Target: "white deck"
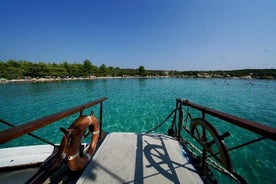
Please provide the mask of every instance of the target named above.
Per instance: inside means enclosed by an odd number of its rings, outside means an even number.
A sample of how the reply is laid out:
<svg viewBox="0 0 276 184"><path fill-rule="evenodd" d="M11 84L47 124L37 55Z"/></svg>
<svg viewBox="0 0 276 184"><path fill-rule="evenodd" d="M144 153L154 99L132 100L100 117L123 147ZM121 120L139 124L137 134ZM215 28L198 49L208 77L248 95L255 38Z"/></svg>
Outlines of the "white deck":
<svg viewBox="0 0 276 184"><path fill-rule="evenodd" d="M109 133L106 138L87 167L82 174L77 183L79 184L94 183L148 183L152 184L157 183L159 184L164 183L204 183L196 172L194 168L183 155L183 150L177 141L167 136L158 134L146 134L124 133Z"/></svg>
<svg viewBox="0 0 276 184"><path fill-rule="evenodd" d="M23 166L30 165L38 163L42 163L53 151L53 146L49 145L37 145L35 146L28 146L18 147L6 148L0 149L0 166L1 168L17 166ZM37 172L38 168L29 168L27 169L19 170L3 172L0 173L0 183L9 184L20 183L24 183L32 176Z"/></svg>
<svg viewBox="0 0 276 184"><path fill-rule="evenodd" d="M10 167L17 166L30 165L43 162L53 151L54 147L50 145L36 145L34 146L28 146L16 147L6 148L0 149L0 167Z"/></svg>

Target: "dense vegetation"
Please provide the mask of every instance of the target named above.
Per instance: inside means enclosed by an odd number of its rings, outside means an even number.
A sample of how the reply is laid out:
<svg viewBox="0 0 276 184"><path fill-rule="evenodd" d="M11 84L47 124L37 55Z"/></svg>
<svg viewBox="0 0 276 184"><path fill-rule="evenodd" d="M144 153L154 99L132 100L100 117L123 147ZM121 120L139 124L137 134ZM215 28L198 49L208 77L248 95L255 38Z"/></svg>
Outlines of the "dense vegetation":
<svg viewBox="0 0 276 184"><path fill-rule="evenodd" d="M210 77L223 78L228 77L243 77L276 79L276 69L246 69L242 70L222 71L173 71L151 70L146 70L143 65L136 69L122 69L118 67L106 66L103 64L99 67L92 64L92 62L88 60L84 60L82 64L78 63L71 63L65 62L57 64L58 63L49 63L41 62L35 63L27 61L20 61L10 60L6 62L0 62L0 78L11 79L19 79L42 78L58 78L87 77L91 76L100 77L113 76L111 77L128 76L138 76L142 77L149 76L162 76L185 77L201 77L205 78Z"/></svg>
<svg viewBox="0 0 276 184"><path fill-rule="evenodd" d="M137 69L121 69L118 67L111 67L113 66L108 67L103 64L98 67L92 64L90 60L85 60L82 64L78 63L69 64L68 62L64 62L59 64L53 63L47 63L41 62L35 63L27 61L20 61L10 60L6 62L0 62L0 78L13 79L35 78L60 77L62 78L75 77L102 76L120 76L131 75L129 76L139 75L143 76L147 74L143 66L141 66Z"/></svg>

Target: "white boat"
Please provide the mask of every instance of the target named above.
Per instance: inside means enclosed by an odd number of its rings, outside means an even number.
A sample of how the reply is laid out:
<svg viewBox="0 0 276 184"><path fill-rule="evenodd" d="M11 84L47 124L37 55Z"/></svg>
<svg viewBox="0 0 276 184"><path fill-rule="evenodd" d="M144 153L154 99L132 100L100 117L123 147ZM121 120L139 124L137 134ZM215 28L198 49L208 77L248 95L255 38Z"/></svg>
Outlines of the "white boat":
<svg viewBox="0 0 276 184"><path fill-rule="evenodd" d="M260 138L236 146L230 149L235 149L267 138L276 141L276 129L240 118L181 99L176 99L176 108L169 114L168 118L149 131L144 133L130 133L114 132L106 133L101 129L103 113L103 102L108 98L102 98L95 101L24 124L20 125L16 127L3 120L1 122L13 127L0 132L0 144L4 143L21 136L27 134L48 143L50 145L42 145L19 147L6 148L0 149L0 183L76 183L80 184L93 183L210 183L216 183L217 181L212 174L210 167L214 168L228 176L238 183L246 183L245 179L234 171L228 151L231 150L225 146L223 139L230 135L229 131L221 135L207 119L205 115L210 115L236 125L260 135ZM61 133L64 132L64 137L60 145L55 145L31 133L33 131L76 113L80 113L80 117L67 129L61 128ZM162 134L150 133L164 124L170 117L174 117L172 123L168 130L168 135ZM98 105L100 109L98 121L94 115L83 116L83 110ZM91 143L87 145L81 144L79 138L84 136L91 136ZM197 109L202 115L197 118L193 118L189 108ZM197 147L189 139L192 138L201 145ZM188 108L185 114L182 108ZM182 135L184 134L191 136L188 138Z"/></svg>

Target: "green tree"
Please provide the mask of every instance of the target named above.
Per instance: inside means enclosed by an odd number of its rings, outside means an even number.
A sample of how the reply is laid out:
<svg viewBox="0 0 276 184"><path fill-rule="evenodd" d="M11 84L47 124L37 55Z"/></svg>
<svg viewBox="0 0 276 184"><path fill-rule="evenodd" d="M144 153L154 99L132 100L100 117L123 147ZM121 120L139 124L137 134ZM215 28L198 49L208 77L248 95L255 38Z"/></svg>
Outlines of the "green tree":
<svg viewBox="0 0 276 184"><path fill-rule="evenodd" d="M14 60L9 60L7 63L8 68L9 67L13 67L16 68L20 67L20 63Z"/></svg>
<svg viewBox="0 0 276 184"><path fill-rule="evenodd" d="M65 69L62 64L59 64L59 65L55 63L53 63L49 65L49 71L48 75L50 76L57 77L64 77L68 76L68 73Z"/></svg>
<svg viewBox="0 0 276 184"><path fill-rule="evenodd" d="M99 68L99 72L101 76L106 76L107 70L106 66L104 65L106 64L102 64Z"/></svg>
<svg viewBox="0 0 276 184"><path fill-rule="evenodd" d="M8 74L7 70L6 63L0 61L0 78L8 78Z"/></svg>
<svg viewBox="0 0 276 184"><path fill-rule="evenodd" d="M146 76L146 71L143 65L141 65L140 67L139 65L138 71L138 75L141 76Z"/></svg>
<svg viewBox="0 0 276 184"><path fill-rule="evenodd" d="M83 75L87 76L90 75L91 75L93 66L92 65L91 61L87 59L83 62Z"/></svg>
<svg viewBox="0 0 276 184"><path fill-rule="evenodd" d="M73 63L75 64L71 64L70 67L71 73L70 71L70 76L73 77L78 77L82 76L82 70L83 66L81 64Z"/></svg>

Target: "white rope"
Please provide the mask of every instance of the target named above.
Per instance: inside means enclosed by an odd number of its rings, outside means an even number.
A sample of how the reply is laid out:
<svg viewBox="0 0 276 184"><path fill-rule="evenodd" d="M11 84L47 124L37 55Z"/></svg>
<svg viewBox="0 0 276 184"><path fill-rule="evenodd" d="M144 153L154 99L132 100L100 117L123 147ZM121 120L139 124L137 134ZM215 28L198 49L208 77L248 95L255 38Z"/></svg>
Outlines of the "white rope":
<svg viewBox="0 0 276 184"><path fill-rule="evenodd" d="M91 133L93 134L93 135L101 133L100 132L100 130L96 131ZM90 122L91 125L93 121L92 120L91 116L87 116Z"/></svg>
<svg viewBox="0 0 276 184"><path fill-rule="evenodd" d="M77 153L71 156L68 156L68 160L72 160L78 157L79 156L79 152L77 152Z"/></svg>
<svg viewBox="0 0 276 184"><path fill-rule="evenodd" d="M100 132L100 130L96 131L91 133L93 134L93 135L101 133Z"/></svg>
<svg viewBox="0 0 276 184"><path fill-rule="evenodd" d="M90 124L92 124L92 120L91 116L87 116L87 117L89 120Z"/></svg>

